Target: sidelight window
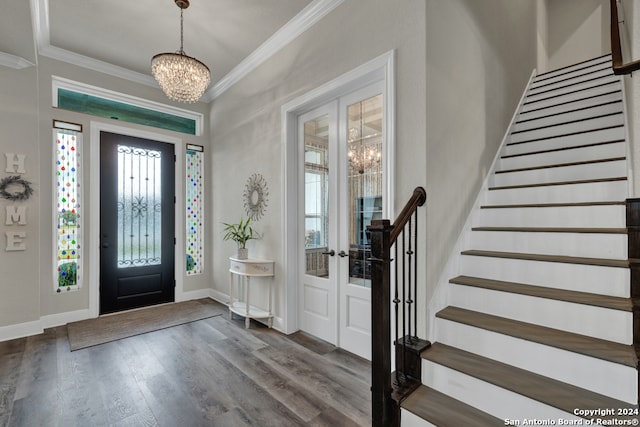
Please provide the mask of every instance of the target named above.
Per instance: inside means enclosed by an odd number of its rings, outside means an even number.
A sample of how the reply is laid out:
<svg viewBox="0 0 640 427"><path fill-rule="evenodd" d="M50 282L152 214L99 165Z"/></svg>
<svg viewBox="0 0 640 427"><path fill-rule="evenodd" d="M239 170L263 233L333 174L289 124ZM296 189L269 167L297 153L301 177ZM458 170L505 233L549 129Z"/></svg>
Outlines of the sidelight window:
<svg viewBox="0 0 640 427"><path fill-rule="evenodd" d="M81 264L82 256L82 229L81 156L80 149L82 138L82 125L54 121L53 137L54 141L54 174L53 181L55 186L54 195L54 228L55 232L54 243L54 267L55 287L57 292L79 289L82 284Z"/></svg>
<svg viewBox="0 0 640 427"><path fill-rule="evenodd" d="M204 147L197 145L187 144L186 151L186 250L186 271L187 275L192 275L201 274L204 270L204 233L203 228L204 194L203 190L204 160Z"/></svg>

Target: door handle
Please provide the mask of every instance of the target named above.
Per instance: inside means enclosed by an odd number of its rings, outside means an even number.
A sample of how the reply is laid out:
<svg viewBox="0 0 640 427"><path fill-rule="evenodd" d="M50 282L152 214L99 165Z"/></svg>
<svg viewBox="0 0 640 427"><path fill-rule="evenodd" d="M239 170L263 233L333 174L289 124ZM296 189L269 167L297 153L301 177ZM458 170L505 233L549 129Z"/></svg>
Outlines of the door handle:
<svg viewBox="0 0 640 427"><path fill-rule="evenodd" d="M327 255L331 256L335 256L335 250L331 249L333 250L331 250L327 252L323 252L321 253Z"/></svg>
<svg viewBox="0 0 640 427"><path fill-rule="evenodd" d="M338 254L339 256L344 258L345 257L349 257L349 255L347 252L346 254L344 250L341 250Z"/></svg>

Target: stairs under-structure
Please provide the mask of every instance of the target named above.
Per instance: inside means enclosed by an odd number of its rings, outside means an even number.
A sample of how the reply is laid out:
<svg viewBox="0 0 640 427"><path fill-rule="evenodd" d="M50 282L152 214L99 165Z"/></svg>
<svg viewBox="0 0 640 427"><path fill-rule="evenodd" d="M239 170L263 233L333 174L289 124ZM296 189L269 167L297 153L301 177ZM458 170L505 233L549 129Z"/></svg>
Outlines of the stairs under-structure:
<svg viewBox="0 0 640 427"><path fill-rule="evenodd" d="M497 161L479 207L474 212L466 246L459 259L459 274L448 283L448 306L436 314L434 344L422 354L422 385L402 403L401 425L406 427L429 426L587 425L638 425L638 362L633 345L633 323L625 207L629 192L624 104L621 79L612 73L610 55L533 77Z"/></svg>

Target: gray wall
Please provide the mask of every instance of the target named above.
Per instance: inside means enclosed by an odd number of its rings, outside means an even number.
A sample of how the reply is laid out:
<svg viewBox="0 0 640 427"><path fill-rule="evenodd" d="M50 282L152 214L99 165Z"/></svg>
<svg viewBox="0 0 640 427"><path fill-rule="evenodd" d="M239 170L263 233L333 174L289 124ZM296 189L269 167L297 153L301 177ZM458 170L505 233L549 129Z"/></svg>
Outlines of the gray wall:
<svg viewBox="0 0 640 427"><path fill-rule="evenodd" d="M31 182L35 191L33 196L26 202L14 202L0 198L0 276L0 326L39 320L40 307L39 270L41 266L39 220L40 216L39 207L42 194L50 192L49 181L42 182L39 165L39 144L37 97L37 74L35 68L16 70L0 67L0 179L16 174L5 172L6 165L5 154L10 153L26 155L25 168L26 173L20 176ZM14 205L26 205L27 225L5 225L5 208ZM6 252L5 232L26 232L26 250Z"/></svg>
<svg viewBox="0 0 640 427"><path fill-rule="evenodd" d="M221 221L233 220L243 213L241 194L245 180L253 172L262 173L270 184L270 204L267 215L257 225L265 235L264 240L251 243L254 255L272 258L281 263L282 244L281 127L280 107L288 101L391 49L397 52L396 77L396 212L400 209L416 185L426 186L428 193L428 255L419 267L428 271L429 296L435 286L493 158L509 121L536 61L536 3L528 0L493 0L480 3L473 0L425 1L370 0L365 9L357 0L348 0L319 23L212 103L211 120L213 149L214 235L214 288L221 293L227 293L228 256L234 253L234 245L220 240ZM284 290L279 282L276 296L276 316L283 316ZM428 294L420 296L426 302Z"/></svg>
<svg viewBox="0 0 640 427"><path fill-rule="evenodd" d="M479 2L472 0L440 1L427 1L427 66L426 75L427 89L426 134L427 154L426 161L428 204L427 271L429 298L439 282L446 283L453 270L445 271L445 265L454 251L455 244L487 174L528 80L536 64L536 3L531 1L495 0Z"/></svg>
<svg viewBox="0 0 640 427"><path fill-rule="evenodd" d="M89 248L98 243L88 241L89 220L91 213L89 202L90 176L89 169L92 147L90 139L91 122L109 123L123 127L149 131L181 138L186 143L202 144L209 150L208 122L204 134L198 137L81 114L52 107L51 75L53 75L166 104L172 103L159 90L40 56L37 66L18 71L0 66L0 177L5 177L5 152L27 154L25 178L34 183L35 195L27 204L28 225L24 226L3 226L13 230L24 229L27 233L27 251L6 252L4 231L0 234L2 241L0 248L0 327L37 322L46 317L43 326L67 317L64 313L81 312L89 309L89 280L79 291L55 293L53 266L52 175L53 171L52 124L53 119L83 124L82 164L84 168L83 183L84 252L83 271L86 280L91 275L92 266L89 260ZM184 277L184 292L208 290L211 279L211 267L207 266L204 275ZM191 110L207 114L208 106L203 103L189 106ZM0 198L0 214L4 225L6 200ZM31 331L38 324L30 324L17 330ZM207 238L205 250L209 259L212 249ZM211 166L208 158L205 168ZM206 232L211 221L209 215ZM183 104L173 104L183 108Z"/></svg>
<svg viewBox="0 0 640 427"><path fill-rule="evenodd" d="M541 3L539 17L539 42L540 58L538 66L539 72L546 72L605 54L610 53L610 41L609 32L610 8L608 0L537 0Z"/></svg>

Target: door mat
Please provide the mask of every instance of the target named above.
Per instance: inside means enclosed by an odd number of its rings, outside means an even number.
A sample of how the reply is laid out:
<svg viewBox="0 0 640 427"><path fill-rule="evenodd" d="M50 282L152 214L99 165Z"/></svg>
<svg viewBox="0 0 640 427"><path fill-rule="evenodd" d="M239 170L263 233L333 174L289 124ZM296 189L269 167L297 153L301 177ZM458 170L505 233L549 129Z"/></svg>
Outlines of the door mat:
<svg viewBox="0 0 640 427"><path fill-rule="evenodd" d="M69 342L71 351L98 345L117 340L216 316L227 312L227 307L208 298L162 305L120 313L112 315L67 324Z"/></svg>

